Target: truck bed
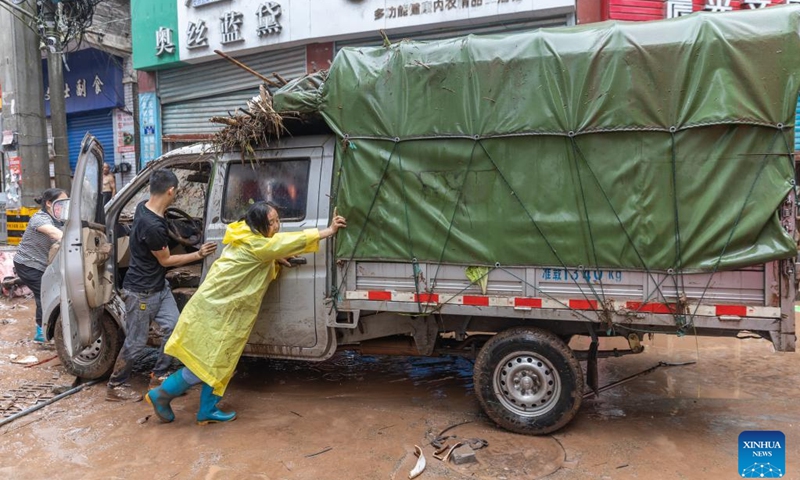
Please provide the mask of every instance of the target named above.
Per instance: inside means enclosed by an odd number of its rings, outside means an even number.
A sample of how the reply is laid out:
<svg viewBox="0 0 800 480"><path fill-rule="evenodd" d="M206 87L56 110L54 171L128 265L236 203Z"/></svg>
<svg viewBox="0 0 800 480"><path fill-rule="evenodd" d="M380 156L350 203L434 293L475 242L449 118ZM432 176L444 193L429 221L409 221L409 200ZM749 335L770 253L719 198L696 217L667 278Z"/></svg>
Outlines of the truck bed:
<svg viewBox="0 0 800 480"><path fill-rule="evenodd" d="M489 270L484 288L467 278L464 266L381 262L353 261L340 269L341 310L393 312L424 315L438 314L581 322L600 324L603 331L626 334L631 331L639 331L720 336L733 336L742 331L750 331L772 340L778 351L794 351L793 285L779 285L781 262L773 262L725 272L676 275L656 272L553 267L506 267L497 265Z"/></svg>

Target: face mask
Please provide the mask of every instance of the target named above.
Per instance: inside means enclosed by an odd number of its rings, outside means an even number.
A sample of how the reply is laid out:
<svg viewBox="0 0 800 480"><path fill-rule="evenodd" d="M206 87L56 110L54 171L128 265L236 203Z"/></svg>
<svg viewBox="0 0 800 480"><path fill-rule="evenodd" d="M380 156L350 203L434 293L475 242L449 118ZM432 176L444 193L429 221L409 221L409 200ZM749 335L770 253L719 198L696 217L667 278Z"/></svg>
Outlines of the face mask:
<svg viewBox="0 0 800 480"><path fill-rule="evenodd" d="M52 203L49 209L46 205L44 209L44 210L50 217L55 225L55 226L59 227L63 227L64 223L56 218L52 213Z"/></svg>
<svg viewBox="0 0 800 480"><path fill-rule="evenodd" d="M52 220L56 227L62 227L64 224L65 223L61 221L54 217L50 211L46 211Z"/></svg>

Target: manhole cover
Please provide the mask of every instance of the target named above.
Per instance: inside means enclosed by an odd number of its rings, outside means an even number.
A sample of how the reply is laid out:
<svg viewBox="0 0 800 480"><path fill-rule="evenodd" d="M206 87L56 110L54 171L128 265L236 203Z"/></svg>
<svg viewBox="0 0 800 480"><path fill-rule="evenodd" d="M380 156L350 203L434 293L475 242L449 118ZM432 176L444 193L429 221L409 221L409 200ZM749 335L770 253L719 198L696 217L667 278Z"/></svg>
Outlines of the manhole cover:
<svg viewBox="0 0 800 480"><path fill-rule="evenodd" d="M53 392L55 385L52 383L45 383L41 384L25 384L16 389L0 394L0 417L6 418L41 403L43 403L55 396Z"/></svg>

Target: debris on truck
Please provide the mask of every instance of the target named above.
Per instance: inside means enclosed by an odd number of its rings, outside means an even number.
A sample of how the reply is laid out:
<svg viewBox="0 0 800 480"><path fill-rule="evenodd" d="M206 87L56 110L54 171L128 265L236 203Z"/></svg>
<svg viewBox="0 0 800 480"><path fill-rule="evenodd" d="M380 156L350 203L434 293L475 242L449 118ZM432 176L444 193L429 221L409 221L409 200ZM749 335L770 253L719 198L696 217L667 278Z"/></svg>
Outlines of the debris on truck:
<svg viewBox="0 0 800 480"><path fill-rule="evenodd" d="M268 147L270 139L279 139L286 131L284 124L284 115L279 114L273 109L271 93L262 85L259 90L259 94L247 102L247 110L239 110L236 114L232 114L227 117L212 117L209 121L225 126L215 134L212 142L221 153L235 151L241 153L243 161L246 155L253 158L255 148Z"/></svg>
<svg viewBox="0 0 800 480"><path fill-rule="evenodd" d="M310 115L306 112L291 109L290 105L284 104L281 113L276 112L273 106L273 99L272 95L265 85L260 85L259 94L248 101L246 110L239 109L235 112L229 112L228 117L211 117L210 122L225 126L214 135L211 142L219 153L236 152L242 154L242 160L254 158L256 149L268 147L289 132L284 122L291 121L307 122ZM310 89L319 88L327 78L327 71L323 71L289 82L281 81L281 90L285 92L291 91L302 98L304 93ZM235 63L251 72L251 70L239 62Z"/></svg>

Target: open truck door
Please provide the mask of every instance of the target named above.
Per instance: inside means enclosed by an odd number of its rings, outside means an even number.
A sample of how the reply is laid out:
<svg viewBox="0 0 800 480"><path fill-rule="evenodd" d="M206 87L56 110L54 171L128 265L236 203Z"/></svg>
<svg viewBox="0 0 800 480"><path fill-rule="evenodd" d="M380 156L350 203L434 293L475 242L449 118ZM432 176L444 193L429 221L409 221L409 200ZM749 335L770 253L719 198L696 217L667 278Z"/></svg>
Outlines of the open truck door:
<svg viewBox="0 0 800 480"><path fill-rule="evenodd" d="M61 207L67 215L61 249L65 249L62 262L61 303L62 320L61 325L65 346L70 357L78 354L98 337L100 319L106 303L110 301L113 291L113 268L108 267L112 249L106 231L104 207L101 194L102 184L103 149L94 136L87 132L82 142L69 200Z"/></svg>

